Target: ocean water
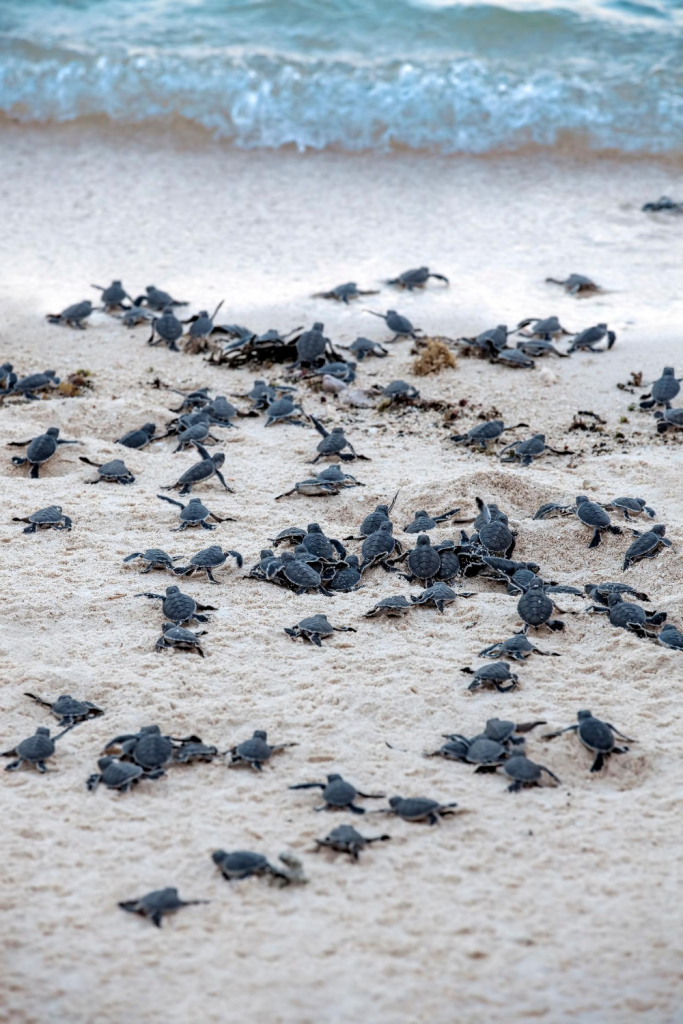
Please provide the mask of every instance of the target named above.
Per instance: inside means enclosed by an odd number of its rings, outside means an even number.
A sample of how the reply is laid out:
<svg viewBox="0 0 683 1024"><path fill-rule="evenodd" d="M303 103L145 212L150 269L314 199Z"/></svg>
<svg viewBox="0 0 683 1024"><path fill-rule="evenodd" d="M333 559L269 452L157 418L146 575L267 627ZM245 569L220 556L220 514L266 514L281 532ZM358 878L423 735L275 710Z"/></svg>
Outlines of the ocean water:
<svg viewBox="0 0 683 1024"><path fill-rule="evenodd" d="M244 147L338 148L352 150L426 149L448 153L512 150L531 144L552 147L572 138L591 148L662 154L683 152L683 0L567 0L564 6L547 0L507 0L502 4L433 0L0 0L0 112L24 122L67 122L94 115L122 123L176 123L179 117Z"/></svg>

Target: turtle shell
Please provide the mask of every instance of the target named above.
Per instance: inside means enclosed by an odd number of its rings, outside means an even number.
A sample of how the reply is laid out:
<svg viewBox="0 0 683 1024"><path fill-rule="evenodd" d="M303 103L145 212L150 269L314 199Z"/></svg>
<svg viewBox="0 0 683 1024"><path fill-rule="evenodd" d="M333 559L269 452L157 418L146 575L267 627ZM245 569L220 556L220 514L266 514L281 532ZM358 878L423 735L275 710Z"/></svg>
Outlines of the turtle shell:
<svg viewBox="0 0 683 1024"><path fill-rule="evenodd" d="M507 753L506 748L499 742L487 736L482 736L474 739L469 745L465 758L469 763L486 764L491 764L497 762L506 757Z"/></svg>
<svg viewBox="0 0 683 1024"><path fill-rule="evenodd" d="M318 614L301 620L297 625L300 630L308 632L317 633L321 635L331 635L334 630L324 614Z"/></svg>
<svg viewBox="0 0 683 1024"><path fill-rule="evenodd" d="M132 449L137 449L146 445L155 432L155 425L150 423L141 428L128 432L118 439L117 443Z"/></svg>
<svg viewBox="0 0 683 1024"><path fill-rule="evenodd" d="M81 718L88 717L90 712L94 710L92 706L69 695L60 695L56 701L51 705L51 710L56 716L66 718Z"/></svg>
<svg viewBox="0 0 683 1024"><path fill-rule="evenodd" d="M429 539L424 533L418 537L417 546L409 554L407 560L411 573L420 579L430 579L438 573L441 566L441 560L439 554L431 545Z"/></svg>
<svg viewBox="0 0 683 1024"><path fill-rule="evenodd" d="M478 425L467 432L467 436L473 440L492 440L498 437L502 434L504 427L504 422L501 420L492 420Z"/></svg>
<svg viewBox="0 0 683 1024"><path fill-rule="evenodd" d="M173 627L164 631L164 638L169 642L173 644L187 644L193 646L199 644L200 638L192 631L186 628L174 624Z"/></svg>
<svg viewBox="0 0 683 1024"><path fill-rule="evenodd" d="M125 301L128 297L119 280L114 280L111 285L101 291L101 297L104 304L111 305L117 305Z"/></svg>
<svg viewBox="0 0 683 1024"><path fill-rule="evenodd" d="M19 743L16 748L17 756L29 762L37 762L51 757L55 751L55 745L49 734L49 730L45 729L39 729L34 735L27 738Z"/></svg>
<svg viewBox="0 0 683 1024"><path fill-rule="evenodd" d="M590 501L584 501L578 504L576 512L577 517L586 525L599 529L605 529L610 525L611 521L607 512L599 505Z"/></svg>
<svg viewBox="0 0 683 1024"><path fill-rule="evenodd" d="M438 582L427 589L417 598L412 599L417 603L426 603L430 601L439 602L437 601L448 602L456 599L457 595L455 591L442 582Z"/></svg>
<svg viewBox="0 0 683 1024"><path fill-rule="evenodd" d="M183 906L183 902L179 898L177 889L172 887L162 889L150 892L137 901L141 909L146 913L151 914L157 912L166 912L176 910Z"/></svg>
<svg viewBox="0 0 683 1024"><path fill-rule="evenodd" d="M362 545L361 552L364 559L369 561L383 554L390 554L394 549L396 543L390 529L380 527L379 529L367 536ZM386 523L390 526L388 519Z"/></svg>
<svg viewBox="0 0 683 1024"><path fill-rule="evenodd" d="M282 397L268 406L267 413L268 418L278 419L279 418L285 418L293 413L296 408L292 399L288 397Z"/></svg>
<svg viewBox="0 0 683 1024"><path fill-rule="evenodd" d="M337 553L334 547L329 540L322 533L313 531L308 533L303 539L303 544L310 553L318 558L332 561L337 559Z"/></svg>
<svg viewBox="0 0 683 1024"><path fill-rule="evenodd" d="M163 602L162 609L163 613L169 621L176 623L189 620L196 610L197 606L196 601L190 596L181 592L177 587L167 587L166 597Z"/></svg>
<svg viewBox="0 0 683 1024"><path fill-rule="evenodd" d="M263 762L268 760L271 756L272 750L266 741L265 735L261 736L254 734L253 737L235 746L236 752L243 760L257 762Z"/></svg>
<svg viewBox="0 0 683 1024"><path fill-rule="evenodd" d="M516 634L503 641L500 645L500 654L509 653L525 653L534 651L534 645L529 641L525 635L521 634Z"/></svg>
<svg viewBox="0 0 683 1024"><path fill-rule="evenodd" d="M118 479L132 476L122 460L115 459L98 467L98 474L102 477L110 479Z"/></svg>
<svg viewBox="0 0 683 1024"><path fill-rule="evenodd" d="M139 765L116 760L112 760L101 769L101 780L108 788L118 788L142 776L144 770Z"/></svg>
<svg viewBox="0 0 683 1024"><path fill-rule="evenodd" d="M610 727L602 721L592 716L579 721L578 734L581 741L588 749L604 753L610 752L613 748L615 744L614 735Z"/></svg>
<svg viewBox="0 0 683 1024"><path fill-rule="evenodd" d="M285 541L289 541L294 544L302 543L307 534L305 530L297 527L289 527L277 534L275 538L270 538L271 542L276 546Z"/></svg>
<svg viewBox="0 0 683 1024"><path fill-rule="evenodd" d="M190 560L190 564L199 567L207 566L213 568L223 565L227 559L227 554L224 553L219 545L211 545L192 556Z"/></svg>
<svg viewBox="0 0 683 1024"><path fill-rule="evenodd" d="M632 623L641 625L646 622L647 616L644 610L640 606L630 602L621 601L610 608L609 617L611 624L615 626L624 628Z"/></svg>
<svg viewBox="0 0 683 1024"><path fill-rule="evenodd" d="M513 583L522 590L526 590L538 578L536 574L527 569L519 569L514 572L511 578L512 583Z"/></svg>
<svg viewBox="0 0 683 1024"><path fill-rule="evenodd" d="M520 442L514 445L514 449L517 455L521 457L541 455L545 448L545 435L540 434Z"/></svg>
<svg viewBox="0 0 683 1024"><path fill-rule="evenodd" d="M323 798L327 804L340 807L345 807L352 803L357 795L357 790L349 783L340 777L328 782L323 791Z"/></svg>
<svg viewBox="0 0 683 1024"><path fill-rule="evenodd" d="M215 472L216 464L212 458L205 458L191 466L178 480L178 484L196 483L202 480L210 478Z"/></svg>
<svg viewBox="0 0 683 1024"><path fill-rule="evenodd" d="M315 328L302 334L297 341L296 345L298 358L299 362L312 362L324 355L326 347L326 340L320 329Z"/></svg>
<svg viewBox="0 0 683 1024"><path fill-rule="evenodd" d="M500 520L492 520L483 525L479 531L479 537L481 543L488 551L505 553L513 543L514 538L506 523Z"/></svg>
<svg viewBox="0 0 683 1024"><path fill-rule="evenodd" d="M671 401L680 392L680 384L672 374L666 374L653 383L651 390L651 395L657 404L662 404Z"/></svg>
<svg viewBox="0 0 683 1024"><path fill-rule="evenodd" d="M507 742L516 730L516 725L514 722L494 718L487 720L484 732L485 736L501 744Z"/></svg>
<svg viewBox="0 0 683 1024"><path fill-rule="evenodd" d="M398 615L412 608L413 604L406 599L402 594L381 599L370 611L365 613L365 617L373 617L379 614L383 611L390 615Z"/></svg>
<svg viewBox="0 0 683 1024"><path fill-rule="evenodd" d="M505 774L512 779L519 782L531 782L538 781L541 777L541 771L540 766L523 755L515 755L504 762L503 769Z"/></svg>
<svg viewBox="0 0 683 1024"><path fill-rule="evenodd" d="M660 631L658 635L658 640L660 644L673 650L683 650L683 633L678 630L674 625L669 623L664 626Z"/></svg>
<svg viewBox="0 0 683 1024"><path fill-rule="evenodd" d="M437 527L437 522L424 511L419 511L415 513L413 521L408 524L404 529L404 533L421 533L432 530Z"/></svg>
<svg viewBox="0 0 683 1024"><path fill-rule="evenodd" d="M55 452L57 448L57 440L55 435L45 433L33 439L27 447L26 456L29 463L36 464L43 463L49 459Z"/></svg>
<svg viewBox="0 0 683 1024"><path fill-rule="evenodd" d="M517 610L521 618L531 626L538 626L543 624L551 617L553 610L553 602L544 592L541 587L533 585L527 592L523 594L518 603Z"/></svg>
<svg viewBox="0 0 683 1024"><path fill-rule="evenodd" d="M164 340L168 342L175 342L182 336L184 328L181 322L170 312L164 312L163 315L156 320L155 327L156 333Z"/></svg>
<svg viewBox="0 0 683 1024"><path fill-rule="evenodd" d="M452 548L445 548L439 546L434 549L439 551L441 565L438 574L438 578L444 580L448 580L460 574L460 561L458 556Z"/></svg>
<svg viewBox="0 0 683 1024"><path fill-rule="evenodd" d="M637 559L656 549L661 542L661 536L653 531L648 531L635 538L633 542L627 550L624 557L628 560Z"/></svg>
<svg viewBox="0 0 683 1024"><path fill-rule="evenodd" d="M503 662L497 662L490 664L486 664L479 667L474 674L474 678L480 681L503 682L507 681L511 679L511 674L508 665Z"/></svg>
<svg viewBox="0 0 683 1024"><path fill-rule="evenodd" d="M201 311L194 322L190 326L188 333L192 338L202 338L207 336L211 331L213 326L213 322L206 311Z"/></svg>
<svg viewBox="0 0 683 1024"><path fill-rule="evenodd" d="M36 524L51 524L61 522L63 518L61 506L52 505L39 510L29 516L29 521Z"/></svg>
<svg viewBox="0 0 683 1024"><path fill-rule="evenodd" d="M332 580L326 583L327 589L337 592L347 592L353 589L361 581L362 577L358 569L353 566L349 566L348 568L344 569L337 573Z"/></svg>
<svg viewBox="0 0 683 1024"><path fill-rule="evenodd" d="M644 499L625 497L617 497L610 502L610 504L636 514L641 513L646 503Z"/></svg>
<svg viewBox="0 0 683 1024"><path fill-rule="evenodd" d="M398 815L406 820L411 821L419 820L438 810L440 806L439 802L426 798L392 798L390 802L393 808Z"/></svg>
<svg viewBox="0 0 683 1024"><path fill-rule="evenodd" d="M384 387L382 394L389 397L393 397L407 394L414 390L413 386L402 380L396 380Z"/></svg>
<svg viewBox="0 0 683 1024"><path fill-rule="evenodd" d="M185 522L189 524L194 523L199 523L205 521L211 513L203 504L201 500L197 498L191 498L186 506L179 514L179 518L181 522Z"/></svg>
<svg viewBox="0 0 683 1024"><path fill-rule="evenodd" d="M235 851L230 853L214 854L214 858L223 872L227 876L238 877L265 870L268 866L268 861L264 855L248 851Z"/></svg>
<svg viewBox="0 0 683 1024"><path fill-rule="evenodd" d="M320 574L310 567L307 563L295 559L285 563L282 571L289 582L298 587L304 587L308 589L319 587L322 581Z"/></svg>
<svg viewBox="0 0 683 1024"><path fill-rule="evenodd" d="M172 561L170 556L162 549L150 548L145 550L142 556L143 560L151 564L157 564L172 567Z"/></svg>
<svg viewBox="0 0 683 1024"><path fill-rule="evenodd" d="M170 739L155 733L148 733L142 735L135 745L133 752L133 757L136 763L145 769L153 769L161 766L171 759L173 752L173 745Z"/></svg>
<svg viewBox="0 0 683 1024"><path fill-rule="evenodd" d="M210 404L206 410L211 418L227 422L236 416L238 411L224 396L220 395L215 398Z"/></svg>
<svg viewBox="0 0 683 1024"><path fill-rule="evenodd" d="M366 537L380 529L383 522L390 522L388 514L390 508L386 505L379 505L376 509L365 517L361 526L361 534Z"/></svg>
<svg viewBox="0 0 683 1024"><path fill-rule="evenodd" d="M333 454L342 450L347 444L342 428L334 428L327 436L322 438L318 444L316 450L321 454Z"/></svg>
<svg viewBox="0 0 683 1024"><path fill-rule="evenodd" d="M464 761L466 757L469 744L463 739L453 737L439 749L439 753L447 759Z"/></svg>
<svg viewBox="0 0 683 1024"><path fill-rule="evenodd" d="M367 841L356 829L349 825L340 825L331 831L325 838L325 844L330 846L338 850L345 851L350 847L361 847L367 844Z"/></svg>

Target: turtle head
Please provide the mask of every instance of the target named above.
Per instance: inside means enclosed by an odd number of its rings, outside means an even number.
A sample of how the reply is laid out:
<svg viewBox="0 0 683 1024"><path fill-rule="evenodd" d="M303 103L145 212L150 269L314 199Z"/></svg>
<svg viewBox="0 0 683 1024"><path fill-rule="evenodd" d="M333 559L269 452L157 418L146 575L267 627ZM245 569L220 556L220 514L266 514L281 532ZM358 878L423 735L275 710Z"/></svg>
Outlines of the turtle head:
<svg viewBox="0 0 683 1024"><path fill-rule="evenodd" d="M601 322L596 325L598 329L605 330L607 329L607 324L603 322Z"/></svg>
<svg viewBox="0 0 683 1024"><path fill-rule="evenodd" d="M664 419L664 413L660 411L656 411L653 415L656 420L660 420Z"/></svg>
<svg viewBox="0 0 683 1024"><path fill-rule="evenodd" d="M322 534L322 530L318 523L312 523L307 525L307 533L312 534L310 533Z"/></svg>
<svg viewBox="0 0 683 1024"><path fill-rule="evenodd" d="M345 560L349 566L354 568L358 568L359 564L359 560L357 556L353 554L347 555Z"/></svg>
<svg viewBox="0 0 683 1024"><path fill-rule="evenodd" d="M151 435L155 433L156 427L155 423L149 422L144 424L141 429L145 433Z"/></svg>
<svg viewBox="0 0 683 1024"><path fill-rule="evenodd" d="M618 604L623 602L623 598L621 594L612 592L608 594L608 605L610 608Z"/></svg>
<svg viewBox="0 0 683 1024"><path fill-rule="evenodd" d="M162 631L165 635L170 629L174 628L174 623L168 622L166 622L162 624Z"/></svg>
<svg viewBox="0 0 683 1024"><path fill-rule="evenodd" d="M577 714L577 719L580 721L585 721L593 717L590 710L580 710Z"/></svg>
<svg viewBox="0 0 683 1024"><path fill-rule="evenodd" d="M392 808L396 808L402 803L403 799L401 796L394 796L389 799L389 803Z"/></svg>
<svg viewBox="0 0 683 1024"><path fill-rule="evenodd" d="M54 427L50 427L46 432L47 435L55 438L59 436L59 428Z"/></svg>
<svg viewBox="0 0 683 1024"><path fill-rule="evenodd" d="M673 376L675 372L675 368L673 367L665 367L662 372L662 376Z"/></svg>
<svg viewBox="0 0 683 1024"><path fill-rule="evenodd" d="M47 369L43 371L44 376L51 378L54 378L56 375L56 371L55 371L51 369Z"/></svg>
<svg viewBox="0 0 683 1024"><path fill-rule="evenodd" d="M578 506L589 501L588 497L584 495L580 495L576 496L575 501L576 505Z"/></svg>
<svg viewBox="0 0 683 1024"><path fill-rule="evenodd" d="M43 727L37 727L35 735L40 735L45 736L49 738L50 734L49 728Z"/></svg>
<svg viewBox="0 0 683 1024"><path fill-rule="evenodd" d="M221 865L227 856L226 851L222 850L215 850L212 855L212 861L219 866Z"/></svg>
<svg viewBox="0 0 683 1024"><path fill-rule="evenodd" d="M295 560L295 555L291 552L285 551L279 556L281 563L286 563L291 562Z"/></svg>
<svg viewBox="0 0 683 1024"><path fill-rule="evenodd" d="M266 731L262 730L255 730L253 734L253 738L258 739L266 741L267 735Z"/></svg>
<svg viewBox="0 0 683 1024"><path fill-rule="evenodd" d="M327 774L327 781L330 783L341 780L342 776L337 773Z"/></svg>
<svg viewBox="0 0 683 1024"><path fill-rule="evenodd" d="M430 541L429 537L425 534L420 534L417 539L417 546L430 546Z"/></svg>
<svg viewBox="0 0 683 1024"><path fill-rule="evenodd" d="M376 506L375 512L380 512L388 516L390 510L388 505L384 504L380 504Z"/></svg>
<svg viewBox="0 0 683 1024"><path fill-rule="evenodd" d="M149 726L143 726L140 730L140 734L153 735L160 735L161 733L160 727L157 725L151 725Z"/></svg>
<svg viewBox="0 0 683 1024"><path fill-rule="evenodd" d="M389 533L393 533L393 525L388 519L380 524L379 531Z"/></svg>
<svg viewBox="0 0 683 1024"><path fill-rule="evenodd" d="M423 518L429 518L428 514L426 510L422 509L415 512L414 519Z"/></svg>
<svg viewBox="0 0 683 1024"><path fill-rule="evenodd" d="M313 330L320 332L324 329L324 324L321 322L315 322L313 325Z"/></svg>
<svg viewBox="0 0 683 1024"><path fill-rule="evenodd" d="M206 310L201 310L198 314L198 319L201 318L208 318L208 311Z"/></svg>
<svg viewBox="0 0 683 1024"><path fill-rule="evenodd" d="M652 527L652 532L661 537L665 535L666 530L666 526L663 524L658 524Z"/></svg>
<svg viewBox="0 0 683 1024"><path fill-rule="evenodd" d="M331 434L340 435L344 436L343 435L344 432L342 427L337 426L332 429Z"/></svg>
<svg viewBox="0 0 683 1024"><path fill-rule="evenodd" d="M180 593L180 588L176 585L171 585L166 588L166 596L176 595L174 594Z"/></svg>
<svg viewBox="0 0 683 1024"><path fill-rule="evenodd" d="M114 762L114 758L110 756L106 756L98 759L98 768L102 771L106 769L110 765Z"/></svg>
<svg viewBox="0 0 683 1024"><path fill-rule="evenodd" d="M274 557L274 553L272 549L261 549L260 556L261 560L263 560L270 557Z"/></svg>
<svg viewBox="0 0 683 1024"><path fill-rule="evenodd" d="M214 454L211 458L217 468L223 465L225 461L225 454L220 452Z"/></svg>

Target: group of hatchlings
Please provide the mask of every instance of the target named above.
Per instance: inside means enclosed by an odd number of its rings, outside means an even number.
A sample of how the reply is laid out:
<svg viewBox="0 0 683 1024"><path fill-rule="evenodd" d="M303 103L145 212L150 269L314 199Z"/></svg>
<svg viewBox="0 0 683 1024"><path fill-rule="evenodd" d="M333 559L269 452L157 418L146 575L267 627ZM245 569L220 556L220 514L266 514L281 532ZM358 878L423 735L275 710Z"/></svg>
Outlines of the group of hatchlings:
<svg viewBox="0 0 683 1024"><path fill-rule="evenodd" d="M662 613L642 608L648 597L622 582L588 583L581 589L544 580L536 563L512 559L517 539L505 511L477 497L477 514L457 520L458 507L435 515L419 509L402 531L417 538L411 549L395 537L391 515L398 493L390 504L379 504L347 540L361 541L360 555L350 554L342 541L326 536L318 523L287 527L277 534L244 578L274 584L300 594L312 591L328 596L360 590L366 573L378 566L424 588L418 594L386 596L365 612L365 617L400 617L429 604L442 614L446 605L476 593L452 589L454 580L478 578L502 585L515 598L523 629L482 649L483 665L461 669L471 677L470 692L487 686L502 694L518 687L518 677L505 660L524 661L532 654L560 656L537 648L528 637L528 629L564 630L554 595L589 596L588 612L608 615L611 624L683 652L683 635ZM188 350L202 351L201 342L215 332L233 337L226 350L242 357L295 345L296 365L352 381L357 363L326 362L328 354L336 355L318 324L292 341L274 330L261 337L235 325L217 326L205 310L181 324L172 311L181 304L153 286L133 301L117 281L102 291L103 310L122 312L127 327L144 320L152 324L151 345L163 341L173 350L190 322ZM203 444L218 440L211 429L232 427L235 416L266 414L266 427L277 422L304 425L289 386L257 380L249 395L252 410L242 414L223 396L210 397L208 387L188 393L162 435L151 422L122 436L117 443L136 450L170 435L178 442L175 451L194 450L201 457L171 485L182 497L214 477L230 492L221 470L226 455L209 453ZM223 753L197 736L171 737L153 725L111 739L86 785L126 792L143 780L159 779L173 766L218 759L259 770L277 753L296 743L269 743L263 729ZM543 777L561 782L550 769L525 757L525 735L546 722L519 723L491 718L479 735L446 734L443 746L424 754L475 765L477 773L504 771L510 792L541 785ZM45 773L57 741L77 725L105 713L94 704L65 694L53 701L28 693L28 697L49 708L63 728L55 737L44 726L3 754L12 758L8 772L27 764ZM200 639L206 631L189 629L193 623L207 623L216 606L199 602L172 584L161 594L147 591L136 596L160 601L164 621L156 649L189 649L204 657ZM340 465L367 458L358 454L340 426L329 431L314 416L306 416L321 436L313 463L327 457L340 460L281 495L332 496L347 488L365 486ZM550 502L537 509L533 520L572 516L591 530L590 549L600 544L604 535L624 532L610 521L609 510L626 520L656 515L643 498L621 497L600 504L580 494L573 503ZM557 352L551 340L566 332L555 318L523 320L517 330L532 326L516 349L506 349L508 330L504 325L459 342L497 361L524 367L535 356ZM244 564L240 552L212 545L185 559L154 547L128 555L123 562L137 561L143 575L157 569L182 577L199 572L216 585L214 574L231 556L239 568ZM212 860L228 881L262 874L278 885L307 882L300 860L285 852L274 866L259 852L218 850ZM610 755L628 751L615 737L634 743L615 727L582 709L575 724L544 736L548 740L572 730L594 757L591 772L600 771ZM364 793L337 773L324 780L291 785L290 790L320 788L323 802L316 811L334 808L365 814L357 799L384 799L385 793ZM664 407L655 414L659 433L683 424L683 411L670 408L681 386L673 368L667 368L641 401L641 408ZM435 824L458 805L420 797L393 796L379 813L391 813L407 821ZM160 927L164 915L204 900L182 901L176 888L165 888L119 904L123 909L146 916ZM31 400L60 381L51 369L19 380L8 362L0 368L0 396L15 395ZM158 498L179 508L177 533L194 527L211 531L230 519L213 512L196 496L184 503L161 493ZM29 465L32 479L60 445L80 443L60 438L56 427L29 441L11 443L27 447L26 458L13 458L14 465ZM329 848L357 860L362 849L390 835L365 836L346 823L316 842L316 849ZM637 532L623 557L623 570L671 545L663 524L656 524ZM285 633L318 646L337 631L356 632L356 627L332 625L322 611L285 628ZM72 530L73 522L54 504L15 521L26 523L25 534L41 529ZM500 453L527 466L546 451L568 455L545 444L544 434L506 445ZM456 443L485 448L513 428L493 419L452 438ZM81 460L96 467L99 480L128 484L136 479L119 458L101 465L82 455ZM570 350L590 349L604 338L609 349L616 338L603 323L574 337ZM94 306L83 301L48 319L82 329ZM442 523L471 523L473 532L432 544L428 534ZM434 278L449 281L423 267L388 282L411 290ZM411 323L393 310L382 316L396 339L417 335ZM371 292L348 283L319 296L344 302ZM360 338L350 347L357 358L388 353L382 344ZM589 279L574 274L562 283L572 295L599 289ZM384 390L391 397L411 399L417 390L399 380Z"/></svg>

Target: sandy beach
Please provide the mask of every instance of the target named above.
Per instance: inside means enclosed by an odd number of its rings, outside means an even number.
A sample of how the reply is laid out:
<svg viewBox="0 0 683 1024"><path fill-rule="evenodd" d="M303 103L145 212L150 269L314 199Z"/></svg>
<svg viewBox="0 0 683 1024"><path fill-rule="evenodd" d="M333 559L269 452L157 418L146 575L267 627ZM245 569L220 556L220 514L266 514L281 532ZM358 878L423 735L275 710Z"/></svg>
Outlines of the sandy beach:
<svg viewBox="0 0 683 1024"><path fill-rule="evenodd" d="M35 482L3 455L2 749L56 720L22 694L72 694L98 703L107 713L63 737L48 777L27 769L2 776L5 894L1 915L5 972L0 1021L28 1024L206 1021L299 1024L546 1021L550 1024L672 1024L680 1019L683 733L679 716L683 657L581 613L588 601L562 596L568 628L561 634L539 634L539 646L562 655L518 664L520 686L513 694L468 693L461 667L479 665L478 651L520 628L515 599L490 582L473 580L475 598L390 621L362 617L380 597L419 590L374 569L356 594L299 597L225 566L218 588L195 576L181 588L215 605L202 660L187 652L154 653L162 619L158 605L133 596L174 582L161 572L142 576L122 558L152 545L186 557L213 541L241 552L248 568L281 528L317 521L332 538L353 534L366 514L401 488L393 521L403 526L419 508L475 515L477 496L505 507L518 534L515 558L538 560L545 578L572 585L627 578L680 628L683 617L681 436L657 436L651 415L628 408L639 396L617 388L636 371L652 382L667 364L681 368L683 219L641 214L643 201L680 190L680 166L646 160L553 158L535 153L495 158L241 152L192 134L157 135L86 128L37 129L5 125L0 132L1 357L23 374L51 367L63 378L81 368L92 372L93 388L82 397L1 406L1 443L31 438L52 425L80 445L62 448ZM338 345L388 334L363 308L400 310L428 335L458 336L553 313L572 331L605 321L619 336L611 352L542 360L528 373L460 355L456 368L417 379L409 341L393 345L389 358L360 363L359 384L411 380L425 398L466 405L451 424L438 411L354 409L302 386L303 406L330 426L341 424L366 461L350 469L365 485L331 498L273 498L307 476L319 437L315 431L248 418L220 434L230 495L212 481L195 492L228 521L213 534L173 533L174 510L154 497L194 461L167 440L137 453L115 446L115 438L151 419L162 429L178 396L151 386L155 378L184 391L203 386L226 396L247 392L260 372L211 366L203 358L146 347L147 327L126 331L116 319L96 312L84 332L49 325L43 318L116 278L137 294L151 282L190 302L190 312L226 301L219 319L265 331L324 321L326 334ZM490 716L567 726L586 707L639 742L592 776L589 755L571 734L549 743L532 732L527 753L559 775L562 785L509 794L502 776L475 775L471 766L421 757L451 731L475 735ZM175 769L130 793L87 792L85 782L108 738L153 722L175 737L195 733L224 751L262 727L275 740L296 742L260 774L215 763ZM336 770L365 790L457 801L462 812L435 828L367 814L360 831L392 835L351 863L344 856L312 852L318 839L351 816L313 813L316 793L286 789ZM646 497L674 546L622 573L627 531L588 551L589 532L575 520L531 521L538 505L583 493L601 502L622 494ZM453 445L448 438L496 412L576 451L523 469ZM217 848L293 852L302 859L310 884L279 890L256 878L228 885L210 860ZM423 262L451 279L411 295L389 290L347 308L309 296L350 279L367 288ZM119 910L116 903L168 885L208 903L170 917L161 929ZM290 640L282 629L319 610L359 632L337 634L320 649ZM12 519L56 502L74 520L73 532L26 535ZM98 485L78 455L102 462L121 456L137 477L133 486ZM543 280L574 271L596 278L605 291L577 301ZM600 432L568 431L578 410L590 410L606 421ZM431 537L454 536L444 524Z"/></svg>

